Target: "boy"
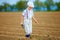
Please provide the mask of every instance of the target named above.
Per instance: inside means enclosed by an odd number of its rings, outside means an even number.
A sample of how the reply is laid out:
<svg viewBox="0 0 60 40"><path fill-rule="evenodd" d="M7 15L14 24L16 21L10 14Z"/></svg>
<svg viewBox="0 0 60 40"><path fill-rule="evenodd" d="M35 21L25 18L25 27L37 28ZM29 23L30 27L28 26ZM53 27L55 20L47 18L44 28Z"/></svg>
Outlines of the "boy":
<svg viewBox="0 0 60 40"><path fill-rule="evenodd" d="M27 5L28 5L27 9L23 11L23 13L21 17L21 25L24 25L25 30L26 34L26 37L29 38L32 32L32 17L34 21L39 24L37 20L36 20L34 16L32 8L33 10L34 6L33 2L28 2Z"/></svg>

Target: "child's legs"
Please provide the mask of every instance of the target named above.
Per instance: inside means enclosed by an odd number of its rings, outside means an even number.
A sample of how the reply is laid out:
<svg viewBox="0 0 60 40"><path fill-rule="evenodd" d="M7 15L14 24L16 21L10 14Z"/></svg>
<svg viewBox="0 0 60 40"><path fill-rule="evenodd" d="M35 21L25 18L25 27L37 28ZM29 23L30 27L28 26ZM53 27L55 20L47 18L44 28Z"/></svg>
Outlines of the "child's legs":
<svg viewBox="0 0 60 40"><path fill-rule="evenodd" d="M32 32L32 22L30 20L29 27L30 35Z"/></svg>
<svg viewBox="0 0 60 40"><path fill-rule="evenodd" d="M32 32L32 26L28 24L26 25L25 26L26 37L29 38Z"/></svg>
<svg viewBox="0 0 60 40"><path fill-rule="evenodd" d="M32 32L32 26L27 24L25 26L25 30L26 34L31 34Z"/></svg>
<svg viewBox="0 0 60 40"><path fill-rule="evenodd" d="M31 34L32 32L32 22L30 22L28 23L27 21L24 23L25 29L26 34Z"/></svg>

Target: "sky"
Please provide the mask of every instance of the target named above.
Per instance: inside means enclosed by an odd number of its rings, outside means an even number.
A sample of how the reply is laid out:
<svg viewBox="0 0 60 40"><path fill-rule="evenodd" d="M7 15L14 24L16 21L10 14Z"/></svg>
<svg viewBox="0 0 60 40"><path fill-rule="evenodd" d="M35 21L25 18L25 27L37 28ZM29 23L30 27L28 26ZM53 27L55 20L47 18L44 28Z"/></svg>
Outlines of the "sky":
<svg viewBox="0 0 60 40"><path fill-rule="evenodd" d="M15 3L21 0L0 0L0 5L3 5L3 2L6 2L12 5L15 4L17 4ZM60 0L52 0L55 2L60 2ZM39 1L44 2L46 0L41 0ZM28 1L33 1L34 2L36 0L30 0Z"/></svg>
<svg viewBox="0 0 60 40"><path fill-rule="evenodd" d="M59 2L60 0L52 0L55 2ZM47 1L45 0L39 0L42 2Z"/></svg>

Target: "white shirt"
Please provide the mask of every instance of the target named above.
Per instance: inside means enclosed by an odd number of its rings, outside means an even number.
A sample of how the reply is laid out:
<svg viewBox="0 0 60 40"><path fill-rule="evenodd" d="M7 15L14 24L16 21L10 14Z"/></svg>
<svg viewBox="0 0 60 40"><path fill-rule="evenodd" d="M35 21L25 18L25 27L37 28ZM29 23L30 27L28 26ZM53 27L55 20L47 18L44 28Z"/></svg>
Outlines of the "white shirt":
<svg viewBox="0 0 60 40"><path fill-rule="evenodd" d="M28 19L32 19L33 15L33 10L28 10L28 7L27 9L23 11L22 15L24 16L24 19ZM26 14L27 12L28 14L29 15ZM28 18L27 17L28 15Z"/></svg>
<svg viewBox="0 0 60 40"><path fill-rule="evenodd" d="M27 34L31 34L32 32L32 20L33 14L33 10L28 10L28 7L27 9L23 11L22 15L24 16L24 26L26 33ZM28 20L27 17L26 12L27 14L28 12Z"/></svg>

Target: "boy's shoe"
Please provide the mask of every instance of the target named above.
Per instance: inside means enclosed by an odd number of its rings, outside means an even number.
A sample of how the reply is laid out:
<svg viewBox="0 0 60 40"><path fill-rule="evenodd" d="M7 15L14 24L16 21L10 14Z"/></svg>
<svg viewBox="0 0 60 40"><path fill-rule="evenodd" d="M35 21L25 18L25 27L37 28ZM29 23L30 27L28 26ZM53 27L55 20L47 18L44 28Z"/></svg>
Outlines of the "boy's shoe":
<svg viewBox="0 0 60 40"><path fill-rule="evenodd" d="M28 38L30 38L30 34L29 34L25 36Z"/></svg>

